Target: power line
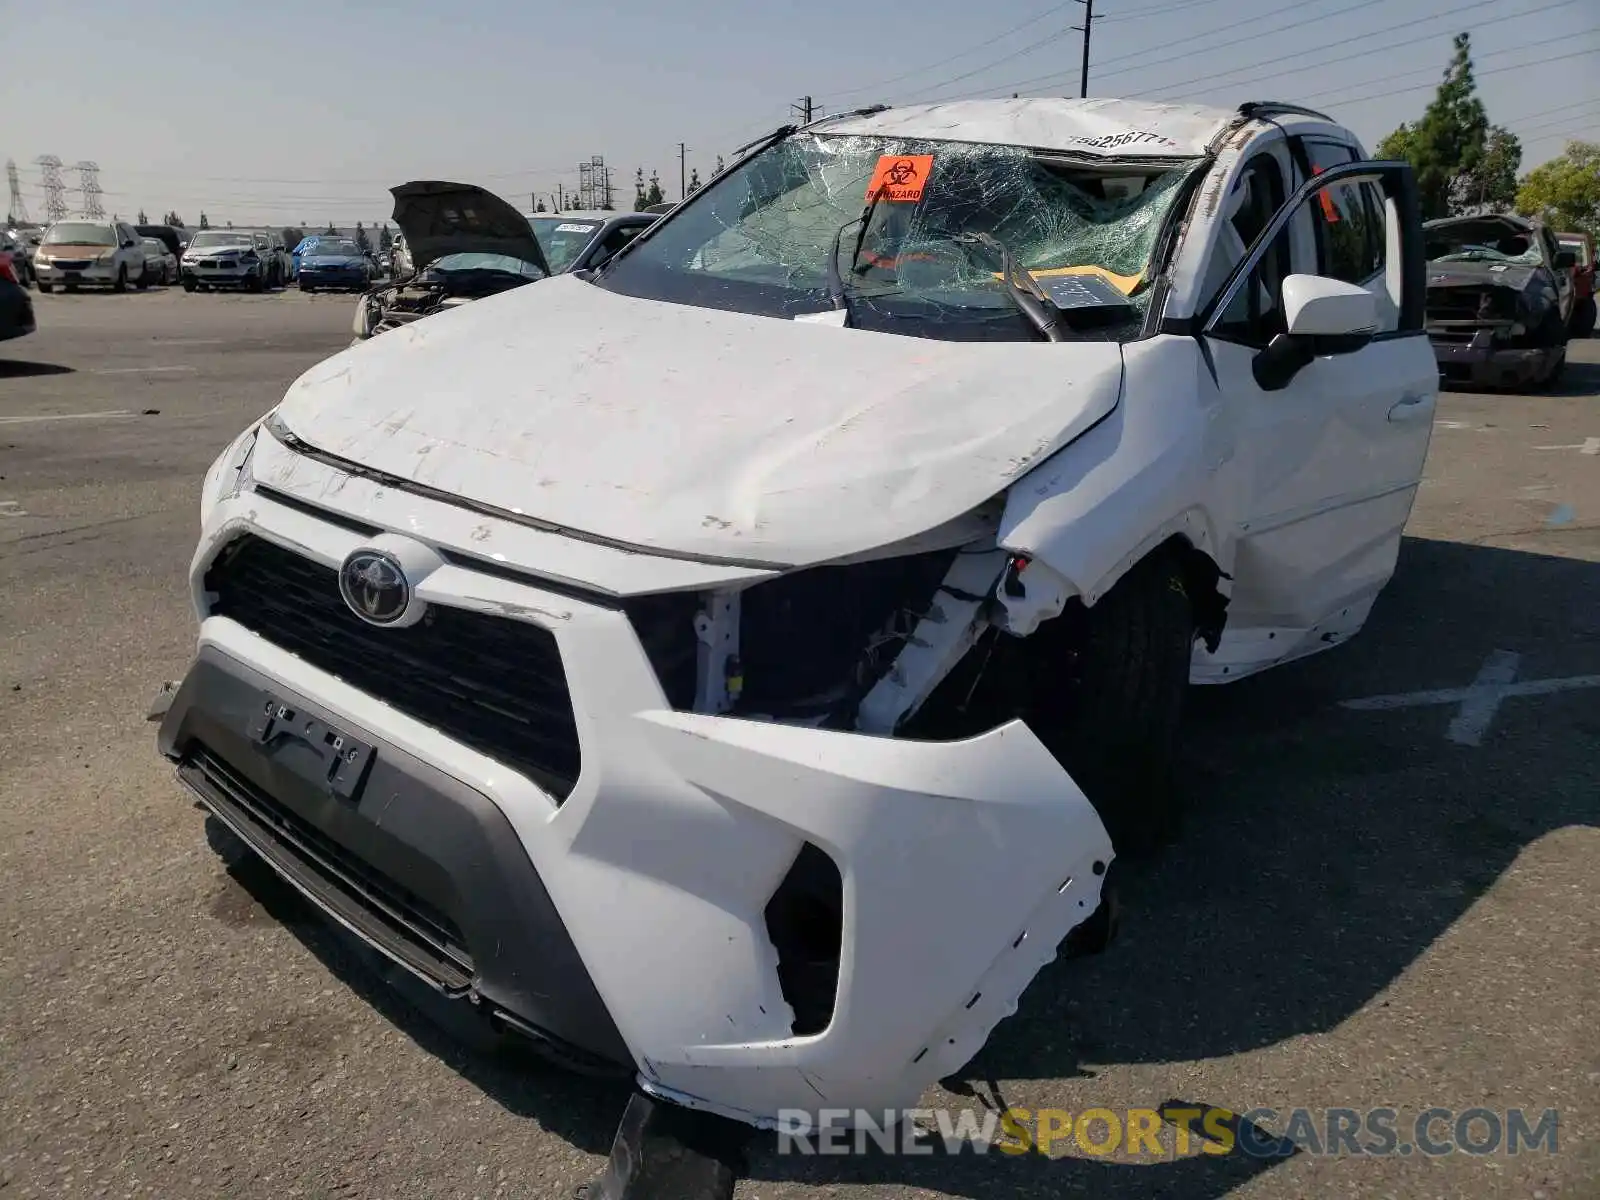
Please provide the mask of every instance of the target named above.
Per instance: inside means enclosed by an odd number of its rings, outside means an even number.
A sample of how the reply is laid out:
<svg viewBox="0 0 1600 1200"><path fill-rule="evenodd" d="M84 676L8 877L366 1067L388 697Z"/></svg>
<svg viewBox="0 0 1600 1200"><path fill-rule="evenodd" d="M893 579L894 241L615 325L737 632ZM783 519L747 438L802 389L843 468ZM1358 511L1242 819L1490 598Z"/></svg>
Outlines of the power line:
<svg viewBox="0 0 1600 1200"><path fill-rule="evenodd" d="M1073 30L1067 29L1053 34L1021 50L1010 53L995 60L934 85L930 85L930 90L939 90L984 72L1004 63L1026 55L1064 39ZM1384 2L1382 0L1366 0L1370 3Z"/></svg>
<svg viewBox="0 0 1600 1200"><path fill-rule="evenodd" d="M1432 81L1437 81L1442 75L1437 64L1425 67L1359 81L1337 88L1333 88L1300 96L1302 102L1320 101L1331 98L1335 100L1352 90L1420 75L1428 76ZM1537 42L1511 47L1481 55L1474 55L1474 62L1489 60L1503 55L1558 42L1571 41L1571 35L1565 34Z"/></svg>
<svg viewBox="0 0 1600 1200"><path fill-rule="evenodd" d="M1344 99L1339 103L1348 104L1359 103L1425 89L1433 84L1421 84L1368 95ZM1585 49L1558 56L1551 56L1540 60L1538 66L1596 53L1593 49ZM1531 64L1522 63L1496 68L1487 71L1475 72L1475 77L1498 74L1510 70L1526 70Z"/></svg>
<svg viewBox="0 0 1600 1200"><path fill-rule="evenodd" d="M1197 7L1205 7L1222 1L1220 0L1183 0L1183 2L1171 5L1146 7L1129 11L1109 14L1098 19L1103 21L1112 22L1140 19L1150 16L1165 16L1175 12Z"/></svg>
<svg viewBox="0 0 1600 1200"><path fill-rule="evenodd" d="M1234 68L1168 84L1143 92L1132 93L1133 97L1149 96L1157 92L1169 93L1176 89L1210 81L1224 81L1248 73L1250 83L1302 73L1309 66L1322 67L1369 56L1374 51L1367 49L1262 75L1252 73L1249 67ZM1324 50L1378 36L1472 9L1499 4L1502 0L1474 0L1473 3L1450 10L1444 10L1382 29L1324 44L1312 49L1280 56L1279 61L1304 57L1309 54L1319 54ZM1571 4L1575 0L1554 0L1554 2L1529 10L1476 22L1481 27L1532 15ZM1434 40L1440 35L1436 32L1388 44L1384 49L1390 50Z"/></svg>
<svg viewBox="0 0 1600 1200"><path fill-rule="evenodd" d="M1080 0L1065 0L1060 3L982 42L972 45L949 57L905 73L866 85L833 92L835 98L855 95L870 91L920 75L965 57L979 50L987 48L1024 29L1068 8ZM1194 2L1213 3L1219 0L1194 0Z"/></svg>
<svg viewBox="0 0 1600 1200"><path fill-rule="evenodd" d="M1209 52L1222 47L1194 46L1196 40L1221 35L1237 40L1237 25L1233 25L1146 47L1138 51L1104 60L1099 64L1101 68L1137 59L1142 60L1139 69L1179 60L1192 56L1196 51ZM1333 18L1391 0L1361 0L1357 4L1298 22L1251 31L1254 36L1262 36ZM1052 72L1047 75L999 86L997 90L1009 90L1047 81L1059 81L1069 77L1068 73ZM1145 56L1153 52L1178 47L1185 47L1182 53L1163 59L1148 60ZM1319 0L1296 0L1280 9L1280 13L1307 6ZM997 89L991 86L959 97L948 97L943 99L959 99ZM1100 78L1129 73L1125 70L1106 72ZM956 80L948 80L931 90L939 90ZM1482 3L1491 3L1495 0L1478 0Z"/></svg>

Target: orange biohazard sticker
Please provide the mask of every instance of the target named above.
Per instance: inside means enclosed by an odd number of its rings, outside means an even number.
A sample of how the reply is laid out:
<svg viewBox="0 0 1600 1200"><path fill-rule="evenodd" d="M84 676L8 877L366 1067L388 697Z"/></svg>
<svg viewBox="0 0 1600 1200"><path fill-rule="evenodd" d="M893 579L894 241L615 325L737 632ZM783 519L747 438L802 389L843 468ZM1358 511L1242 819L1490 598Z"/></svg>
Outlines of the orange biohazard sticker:
<svg viewBox="0 0 1600 1200"><path fill-rule="evenodd" d="M934 155L886 156L881 156L867 189L866 198L869 202L876 198L886 202L917 202L921 200L934 160Z"/></svg>

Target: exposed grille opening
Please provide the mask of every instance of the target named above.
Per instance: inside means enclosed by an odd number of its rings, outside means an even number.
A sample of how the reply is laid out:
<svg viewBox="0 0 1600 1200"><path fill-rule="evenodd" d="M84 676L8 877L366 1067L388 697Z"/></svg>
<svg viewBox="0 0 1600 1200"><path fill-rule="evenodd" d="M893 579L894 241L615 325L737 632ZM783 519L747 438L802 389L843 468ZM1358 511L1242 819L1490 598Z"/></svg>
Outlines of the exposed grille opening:
<svg viewBox="0 0 1600 1200"><path fill-rule="evenodd" d="M623 602L624 609L673 709L686 710L693 706L697 677L697 637L694 630L694 617L703 604L699 593L681 592L630 597Z"/></svg>
<svg viewBox="0 0 1600 1200"><path fill-rule="evenodd" d="M781 992L794 1013L792 1031L797 1037L819 1034L831 1023L836 1000L840 966L843 912L842 875L832 858L813 843L806 842L764 911L768 935L778 953L778 973Z"/></svg>
<svg viewBox="0 0 1600 1200"><path fill-rule="evenodd" d="M564 670L554 637L545 629L523 622L435 605L420 624L404 628L378 628L357 618L340 597L336 571L258 537L247 535L230 544L207 571L204 587L216 597L212 609L385 703L527 776L562 802L571 792L579 773L580 751Z"/></svg>
<svg viewBox="0 0 1600 1200"><path fill-rule="evenodd" d="M372 940L421 973L447 993L460 993L470 985L476 968L461 931L447 915L377 870L244 779L203 746L192 746L179 767L182 776L225 821L277 869L311 891L315 897Z"/></svg>

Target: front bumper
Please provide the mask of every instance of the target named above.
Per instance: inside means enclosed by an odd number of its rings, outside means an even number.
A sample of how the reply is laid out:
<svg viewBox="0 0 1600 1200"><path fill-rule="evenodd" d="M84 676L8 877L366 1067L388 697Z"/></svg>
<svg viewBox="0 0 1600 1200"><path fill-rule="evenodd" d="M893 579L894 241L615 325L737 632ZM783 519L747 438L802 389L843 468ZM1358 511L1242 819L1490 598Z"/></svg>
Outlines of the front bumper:
<svg viewBox="0 0 1600 1200"><path fill-rule="evenodd" d="M339 287L355 289L365 289L369 282L367 276L357 271L337 271L309 269L302 267L297 279L304 285L322 287Z"/></svg>
<svg viewBox="0 0 1600 1200"><path fill-rule="evenodd" d="M77 284L92 286L108 286L114 284L117 277L117 264L90 262L81 266L61 267L52 262L39 263L36 259L34 269L37 282L54 285Z"/></svg>
<svg viewBox="0 0 1600 1200"><path fill-rule="evenodd" d="M201 283L227 286L244 284L259 277L261 273L261 263L209 266L199 263L184 261L181 266L181 276Z"/></svg>
<svg viewBox="0 0 1600 1200"><path fill-rule="evenodd" d="M360 866L452 913L469 946L484 944L471 912L497 910L496 890L542 888L551 903L498 919L499 978L472 951L472 989L514 1018L602 1056L605 1024L613 1024L645 1091L755 1124L772 1124L781 1109L902 1109L973 1055L1071 930L1095 913L1112 846L1090 803L1024 724L1012 723L965 742L917 742L672 711L630 621L620 608L454 561L425 576L417 595L431 604L539 626L553 635L567 679L582 757L575 784L562 802L522 774L219 615L202 619L199 656L162 726L161 750L182 763L197 744ZM764 910L809 843L836 863L844 886L841 943L833 1016L820 1033L797 1037ZM365 791L353 800L314 795L282 759L239 729L261 691L376 750ZM369 536L258 491L223 500L210 512L193 567L197 604L206 609L202 578L219 549L245 531L333 569ZM492 853L452 854L463 827L494 828ZM571 944L578 964L545 947Z"/></svg>
<svg viewBox="0 0 1600 1200"><path fill-rule="evenodd" d="M1494 343L1488 330L1482 330L1469 342L1433 340L1432 343L1441 374L1445 381L1487 387L1517 387L1544 380L1565 355L1565 348L1561 346L1526 348L1504 348Z"/></svg>

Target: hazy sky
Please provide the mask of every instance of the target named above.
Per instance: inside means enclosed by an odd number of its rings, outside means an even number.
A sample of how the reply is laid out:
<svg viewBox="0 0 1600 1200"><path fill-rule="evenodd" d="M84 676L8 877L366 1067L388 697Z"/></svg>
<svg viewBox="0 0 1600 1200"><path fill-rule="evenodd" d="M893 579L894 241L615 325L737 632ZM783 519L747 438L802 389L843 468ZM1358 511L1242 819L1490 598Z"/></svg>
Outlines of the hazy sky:
<svg viewBox="0 0 1600 1200"><path fill-rule="evenodd" d="M826 109L981 95L1077 94L1082 4L1044 0L809 0L805 3L715 0L551 4L540 0L288 0L269 6L233 0L0 0L7 66L0 74L0 157L18 161L30 213L43 215L38 155L99 162L105 207L129 218L142 206L153 219L173 207L193 225L203 209L214 223L372 222L390 215L389 185L419 177L479 182L519 204L577 182L576 162L601 154L613 169L620 203L631 203L635 167L659 171L669 198L677 198L679 141L688 143L688 163L706 175L716 158L785 119L790 103L808 92ZM1470 29L1489 116L1523 137L1526 168L1559 152L1565 137L1600 138L1600 0L1096 0L1090 94L1226 103L1265 98L1300 101L1333 112L1369 143L1422 110L1447 59L1451 34Z"/></svg>

